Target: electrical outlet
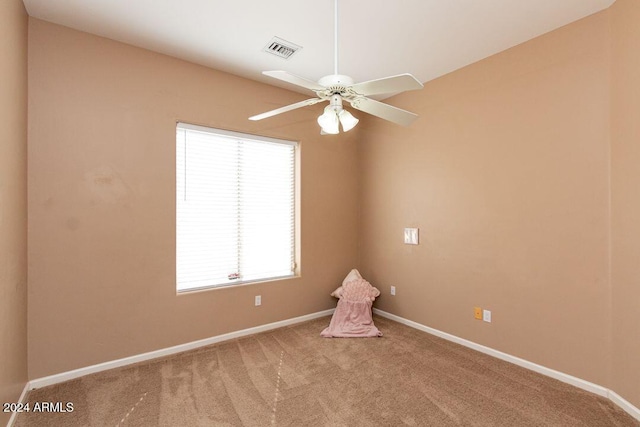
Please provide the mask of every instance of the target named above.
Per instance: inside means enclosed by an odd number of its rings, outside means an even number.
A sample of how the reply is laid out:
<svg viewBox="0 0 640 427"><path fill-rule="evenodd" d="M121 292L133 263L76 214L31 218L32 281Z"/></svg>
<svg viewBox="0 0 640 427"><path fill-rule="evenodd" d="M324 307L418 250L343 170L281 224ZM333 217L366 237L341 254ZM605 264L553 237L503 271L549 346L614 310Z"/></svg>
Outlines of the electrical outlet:
<svg viewBox="0 0 640 427"><path fill-rule="evenodd" d="M483 316L483 313L481 308L479 307L474 307L474 315L475 319L480 320L482 320Z"/></svg>
<svg viewBox="0 0 640 427"><path fill-rule="evenodd" d="M255 295L255 306L260 306L261 304L261 295L257 295L256 297Z"/></svg>
<svg viewBox="0 0 640 427"><path fill-rule="evenodd" d="M483 321L491 323L492 319L491 312L490 310L483 310Z"/></svg>
<svg viewBox="0 0 640 427"><path fill-rule="evenodd" d="M394 296L396 295L396 288L395 286L391 286L390 291L391 295Z"/></svg>

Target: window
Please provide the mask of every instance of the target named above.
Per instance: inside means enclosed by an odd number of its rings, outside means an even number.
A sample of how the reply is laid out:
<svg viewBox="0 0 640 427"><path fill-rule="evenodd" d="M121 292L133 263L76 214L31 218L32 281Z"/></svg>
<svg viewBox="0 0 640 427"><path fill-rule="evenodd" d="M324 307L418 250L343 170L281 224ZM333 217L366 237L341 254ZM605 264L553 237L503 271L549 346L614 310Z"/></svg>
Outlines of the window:
<svg viewBox="0 0 640 427"><path fill-rule="evenodd" d="M295 255L295 172L297 143L178 123L176 133L176 267L178 292L293 276L296 270Z"/></svg>

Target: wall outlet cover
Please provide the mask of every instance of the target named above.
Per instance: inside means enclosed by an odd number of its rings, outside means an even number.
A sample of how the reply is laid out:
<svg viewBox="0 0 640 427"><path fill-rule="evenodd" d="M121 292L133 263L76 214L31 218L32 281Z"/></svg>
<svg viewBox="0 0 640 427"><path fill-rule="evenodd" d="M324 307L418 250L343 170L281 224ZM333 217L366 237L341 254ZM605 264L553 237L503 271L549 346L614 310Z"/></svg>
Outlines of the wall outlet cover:
<svg viewBox="0 0 640 427"><path fill-rule="evenodd" d="M491 312L490 310L483 310L483 320L490 323L492 321L492 317Z"/></svg>
<svg viewBox="0 0 640 427"><path fill-rule="evenodd" d="M474 317L475 319L482 320L483 316L483 313L481 308L479 307L474 307Z"/></svg>

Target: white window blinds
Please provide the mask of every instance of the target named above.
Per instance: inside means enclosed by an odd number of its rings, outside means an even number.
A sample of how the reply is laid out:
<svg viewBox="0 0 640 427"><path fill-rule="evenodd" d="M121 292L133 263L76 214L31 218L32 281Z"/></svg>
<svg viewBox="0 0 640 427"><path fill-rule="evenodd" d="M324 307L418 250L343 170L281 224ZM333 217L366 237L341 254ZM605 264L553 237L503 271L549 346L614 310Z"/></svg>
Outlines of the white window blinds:
<svg viewBox="0 0 640 427"><path fill-rule="evenodd" d="M241 134L178 123L176 135L176 257L177 290L181 291L293 276L295 268L295 155L296 143Z"/></svg>

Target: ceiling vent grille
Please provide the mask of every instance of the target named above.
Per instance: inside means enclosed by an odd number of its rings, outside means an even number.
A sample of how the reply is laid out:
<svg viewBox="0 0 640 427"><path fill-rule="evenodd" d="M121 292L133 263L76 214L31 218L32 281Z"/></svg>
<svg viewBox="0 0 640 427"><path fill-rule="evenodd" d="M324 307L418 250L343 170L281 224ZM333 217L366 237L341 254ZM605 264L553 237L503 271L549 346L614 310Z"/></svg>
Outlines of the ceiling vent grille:
<svg viewBox="0 0 640 427"><path fill-rule="evenodd" d="M303 47L294 44L288 41L281 39L275 36L263 49L264 52L270 53L284 59L288 59Z"/></svg>

